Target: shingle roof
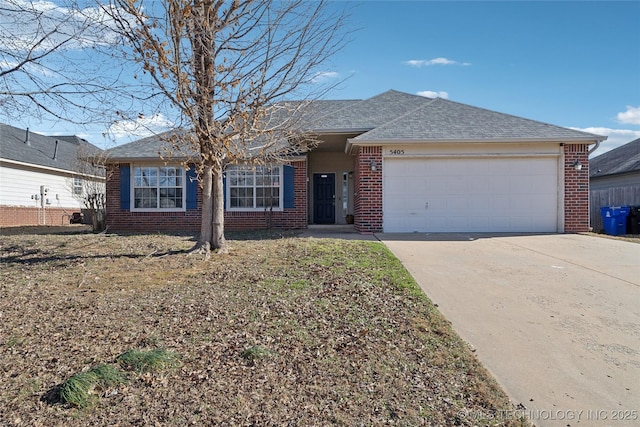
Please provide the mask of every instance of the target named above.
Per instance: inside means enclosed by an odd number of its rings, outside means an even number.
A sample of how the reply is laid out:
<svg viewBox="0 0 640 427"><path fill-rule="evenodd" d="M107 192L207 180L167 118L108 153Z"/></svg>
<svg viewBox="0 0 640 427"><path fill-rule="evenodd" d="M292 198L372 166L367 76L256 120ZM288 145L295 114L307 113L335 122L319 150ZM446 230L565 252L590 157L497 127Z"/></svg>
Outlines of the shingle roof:
<svg viewBox="0 0 640 427"><path fill-rule="evenodd" d="M390 90L374 97L358 101L350 101L340 109L331 110L325 109L326 114L317 114L311 125L314 131L331 130L343 130L347 131L358 130L371 130L398 117L416 109L428 102L428 98L396 91ZM331 101L318 101L322 103Z"/></svg>
<svg viewBox="0 0 640 427"><path fill-rule="evenodd" d="M186 130L180 129L170 131L136 140L132 142L111 148L105 151L107 157L110 161L142 159L148 159L152 158L156 159L161 156L165 156L172 151L171 144L167 139L174 135L187 133ZM191 157L196 153L175 153L173 158L181 160Z"/></svg>
<svg viewBox="0 0 640 427"><path fill-rule="evenodd" d="M29 143L25 143L27 136L27 130L0 123L0 158L35 165L76 172L78 164L78 155L92 155L101 151L98 147L81 138L74 136L46 136L32 132L28 132ZM56 141L58 142L56 151Z"/></svg>
<svg viewBox="0 0 640 427"><path fill-rule="evenodd" d="M362 133L348 141L348 145L386 142L473 141L487 142L510 141L554 141L561 142L574 141L593 142L607 139L601 136L471 106L439 98L434 99L391 90L364 100L317 100L306 103L301 101L285 103L268 119L276 124L285 119L281 115L294 111L297 119L293 121L298 128L319 133L328 132ZM159 153L166 149L167 144L162 142L162 135L146 138L108 150L110 157L116 159L157 158Z"/></svg>
<svg viewBox="0 0 640 427"><path fill-rule="evenodd" d="M354 141L461 141L498 141L543 140L557 141L580 140L591 141L604 139L599 136L532 120L446 100L441 98L431 99L423 97L424 101L420 107L415 109L355 138Z"/></svg>
<svg viewBox="0 0 640 427"><path fill-rule="evenodd" d="M640 138L595 157L589 161L590 167L590 177L593 178L636 171L640 171Z"/></svg>

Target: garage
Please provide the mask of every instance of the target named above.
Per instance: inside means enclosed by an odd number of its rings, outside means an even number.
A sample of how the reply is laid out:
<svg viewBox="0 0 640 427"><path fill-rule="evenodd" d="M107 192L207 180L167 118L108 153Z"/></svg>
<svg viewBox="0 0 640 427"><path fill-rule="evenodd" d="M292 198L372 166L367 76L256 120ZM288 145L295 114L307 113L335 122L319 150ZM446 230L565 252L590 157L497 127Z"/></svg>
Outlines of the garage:
<svg viewBox="0 0 640 427"><path fill-rule="evenodd" d="M516 155L496 156L476 154L471 156L399 157L385 157L383 165L383 232L556 232L560 230L558 205L559 193L558 155Z"/></svg>

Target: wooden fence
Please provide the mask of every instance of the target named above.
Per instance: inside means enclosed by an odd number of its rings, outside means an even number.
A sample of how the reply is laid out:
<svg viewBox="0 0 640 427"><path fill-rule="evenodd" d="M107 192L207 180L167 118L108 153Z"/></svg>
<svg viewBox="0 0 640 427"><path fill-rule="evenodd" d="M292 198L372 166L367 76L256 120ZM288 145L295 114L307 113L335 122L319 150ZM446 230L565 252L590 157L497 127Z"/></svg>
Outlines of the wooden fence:
<svg viewBox="0 0 640 427"><path fill-rule="evenodd" d="M598 189L593 187L590 192L590 211L591 225L594 232L601 232L603 229L603 223L600 208L604 206L625 206L623 205L635 206L640 205L640 184L630 185Z"/></svg>

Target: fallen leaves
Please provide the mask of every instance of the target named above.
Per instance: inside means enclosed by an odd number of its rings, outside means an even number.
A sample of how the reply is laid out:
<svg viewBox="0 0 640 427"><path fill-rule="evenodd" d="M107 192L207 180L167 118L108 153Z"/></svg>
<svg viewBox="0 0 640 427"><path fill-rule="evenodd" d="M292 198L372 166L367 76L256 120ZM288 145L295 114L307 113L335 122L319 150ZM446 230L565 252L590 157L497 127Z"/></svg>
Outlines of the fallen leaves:
<svg viewBox="0 0 640 427"><path fill-rule="evenodd" d="M453 425L459 410L478 412L510 408L502 392L428 300L411 286L409 276L380 243L288 238L253 240L230 240L230 253L215 255L208 261L185 255L194 244L190 236L140 235L4 235L2 243L3 267L0 276L0 424L33 425L329 425ZM131 348L147 351L162 347L181 355L180 366L161 373L143 372L124 386L105 390L92 410L75 410L41 402L44 395L67 378L100 363L111 362ZM501 425L521 425L511 419Z"/></svg>

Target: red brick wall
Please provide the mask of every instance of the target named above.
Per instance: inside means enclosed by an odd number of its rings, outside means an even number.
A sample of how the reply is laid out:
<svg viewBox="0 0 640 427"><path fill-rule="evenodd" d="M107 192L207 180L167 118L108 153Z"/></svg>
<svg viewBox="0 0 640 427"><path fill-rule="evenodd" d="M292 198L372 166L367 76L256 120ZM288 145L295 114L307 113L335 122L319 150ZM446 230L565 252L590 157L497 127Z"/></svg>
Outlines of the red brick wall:
<svg viewBox="0 0 640 427"><path fill-rule="evenodd" d="M589 146L585 144L564 144L564 231L568 233L573 232L582 232L589 231L589 169L588 152ZM582 165L582 169L578 171L575 170L574 164L577 159Z"/></svg>
<svg viewBox="0 0 640 427"><path fill-rule="evenodd" d="M67 208L66 210L61 208L53 208L39 209L35 207L13 206L0 206L0 227L26 226L49 225L56 226L65 225L69 225L69 214L80 211L80 209Z"/></svg>
<svg viewBox="0 0 640 427"><path fill-rule="evenodd" d="M355 183L354 206L354 222L356 231L363 233L382 232L382 147L359 147L356 157ZM371 162L375 162L376 170L372 172L371 167Z"/></svg>
<svg viewBox="0 0 640 427"><path fill-rule="evenodd" d="M201 193L199 188L198 193L198 209L184 212L135 212L120 209L120 173L119 165L109 165L107 173L108 179L106 186L107 201L106 206L107 226L109 231L114 232L136 232L141 231L145 232L166 231L197 232L200 228L200 221Z"/></svg>
<svg viewBox="0 0 640 427"><path fill-rule="evenodd" d="M274 211L270 213L263 211L239 212L225 212L225 229L230 230L247 230L264 229L269 227L269 223L272 228L285 229L298 229L307 227L307 164L306 160L290 162L290 165L294 167L294 208L281 211Z"/></svg>
<svg viewBox="0 0 640 427"><path fill-rule="evenodd" d="M119 165L110 165L107 186L107 223L109 231L118 232L133 232L144 231L148 232L161 231L168 231L199 232L201 224L202 195L201 188L198 188L197 209L184 212L134 212L120 209L120 184ZM225 230L251 230L268 228L270 223L272 228L288 229L307 228L307 207L306 160L291 162L294 169L294 182L295 208L270 213L262 211L242 212L225 212Z"/></svg>

